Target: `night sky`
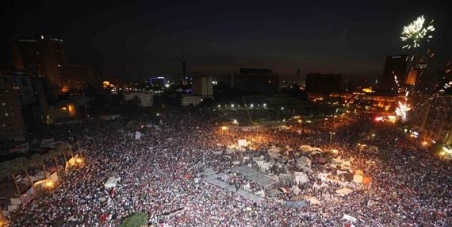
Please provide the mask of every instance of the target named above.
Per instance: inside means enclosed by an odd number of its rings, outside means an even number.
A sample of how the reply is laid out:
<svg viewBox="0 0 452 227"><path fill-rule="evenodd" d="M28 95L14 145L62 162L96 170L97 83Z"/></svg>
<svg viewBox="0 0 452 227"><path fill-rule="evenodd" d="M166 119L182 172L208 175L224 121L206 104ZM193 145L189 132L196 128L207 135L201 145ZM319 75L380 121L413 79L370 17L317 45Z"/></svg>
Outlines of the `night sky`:
<svg viewBox="0 0 452 227"><path fill-rule="evenodd" d="M428 20L434 19L437 30L430 45L436 53L435 59L437 67L445 65L448 59L452 58L452 30L451 3L425 3L421 1L369 1L237 1L233 0L183 1L159 1L65 0L44 0L22 1L1 0L1 9L0 65L9 65L11 44L15 38L33 37L44 32L51 37L64 39L69 62L91 64L105 76L135 79L170 75L175 71L181 72L180 58L185 54L188 73L218 74L236 72L241 67L271 68L282 75L294 75L298 67L303 75L310 72L339 73L348 76L360 75L373 77L382 75L386 55L392 54L411 53L401 49L403 45L399 38L402 27L423 14Z"/></svg>

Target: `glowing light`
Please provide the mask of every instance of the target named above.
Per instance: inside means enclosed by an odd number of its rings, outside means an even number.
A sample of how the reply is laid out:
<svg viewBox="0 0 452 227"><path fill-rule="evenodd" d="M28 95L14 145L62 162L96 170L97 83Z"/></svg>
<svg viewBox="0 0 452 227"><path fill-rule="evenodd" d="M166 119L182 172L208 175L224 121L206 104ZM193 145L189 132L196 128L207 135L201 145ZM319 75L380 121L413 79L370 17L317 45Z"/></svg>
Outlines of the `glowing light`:
<svg viewBox="0 0 452 227"><path fill-rule="evenodd" d="M395 112L398 117L403 121L405 122L407 119L407 112L412 109L411 108L405 104L403 104L403 103L399 101L398 104L400 105L396 108Z"/></svg>
<svg viewBox="0 0 452 227"><path fill-rule="evenodd" d="M433 37L430 33L434 31L435 31L435 29L433 25L433 20L429 22L427 26L425 23L425 19L424 16L420 16L414 21L408 25L404 27L401 34L402 36L400 37L403 42L408 42L401 48L406 49L412 49L420 47L421 42L425 39L425 41L429 41Z"/></svg>
<svg viewBox="0 0 452 227"><path fill-rule="evenodd" d="M47 180L45 183L45 187L49 188L53 188L54 186L54 182L50 180Z"/></svg>

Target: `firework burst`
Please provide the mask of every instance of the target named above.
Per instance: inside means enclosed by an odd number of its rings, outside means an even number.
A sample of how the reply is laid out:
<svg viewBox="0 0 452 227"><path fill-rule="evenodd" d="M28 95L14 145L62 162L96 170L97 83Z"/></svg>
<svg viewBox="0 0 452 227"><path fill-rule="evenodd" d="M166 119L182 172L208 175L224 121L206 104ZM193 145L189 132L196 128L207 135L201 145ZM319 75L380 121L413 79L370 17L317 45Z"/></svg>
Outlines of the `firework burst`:
<svg viewBox="0 0 452 227"><path fill-rule="evenodd" d="M401 39L403 42L407 42L408 43L401 48L406 49L414 49L420 47L420 45L423 40L428 41L433 37L431 34L435 29L433 25L433 20L429 22L431 23L426 24L424 16L420 16L414 21L408 25L403 28L401 35Z"/></svg>

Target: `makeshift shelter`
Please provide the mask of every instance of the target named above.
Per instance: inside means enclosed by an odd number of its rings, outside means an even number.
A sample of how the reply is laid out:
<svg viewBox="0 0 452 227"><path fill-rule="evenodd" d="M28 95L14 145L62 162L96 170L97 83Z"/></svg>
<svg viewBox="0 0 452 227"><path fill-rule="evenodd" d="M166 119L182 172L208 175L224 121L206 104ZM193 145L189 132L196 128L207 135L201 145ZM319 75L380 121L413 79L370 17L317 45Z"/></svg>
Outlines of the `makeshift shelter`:
<svg viewBox="0 0 452 227"><path fill-rule="evenodd" d="M352 182L354 178L354 175L351 173L345 173L340 176L342 181Z"/></svg>
<svg viewBox="0 0 452 227"><path fill-rule="evenodd" d="M309 182L309 180L306 173L300 172L294 172L295 178L295 182L298 184L303 184Z"/></svg>
<svg viewBox="0 0 452 227"><path fill-rule="evenodd" d="M340 196L344 196L349 194L354 190L347 188L343 187L345 188L343 188L336 190L336 193L340 195Z"/></svg>
<svg viewBox="0 0 452 227"><path fill-rule="evenodd" d="M304 152L308 152L312 150L314 148L309 145L302 145L299 147L299 151L300 150Z"/></svg>
<svg viewBox="0 0 452 227"><path fill-rule="evenodd" d="M311 159L310 159L307 157L305 156L300 157L297 161L297 165L302 165L304 166L311 167L312 162Z"/></svg>
<svg viewBox="0 0 452 227"><path fill-rule="evenodd" d="M306 199L311 205L315 205L320 204L320 202L316 197L312 196L308 197Z"/></svg>
<svg viewBox="0 0 452 227"><path fill-rule="evenodd" d="M120 180L120 178L113 177L109 177L107 181L105 182L104 186L107 190L108 189L116 187L117 184Z"/></svg>
<svg viewBox="0 0 452 227"><path fill-rule="evenodd" d="M352 181L356 183L363 183L363 181L364 177L361 175L355 174L354 176L353 174L353 179Z"/></svg>
<svg viewBox="0 0 452 227"><path fill-rule="evenodd" d="M291 191L296 195L300 195L298 194L302 191L301 190L298 186L294 185L293 187L292 185Z"/></svg>

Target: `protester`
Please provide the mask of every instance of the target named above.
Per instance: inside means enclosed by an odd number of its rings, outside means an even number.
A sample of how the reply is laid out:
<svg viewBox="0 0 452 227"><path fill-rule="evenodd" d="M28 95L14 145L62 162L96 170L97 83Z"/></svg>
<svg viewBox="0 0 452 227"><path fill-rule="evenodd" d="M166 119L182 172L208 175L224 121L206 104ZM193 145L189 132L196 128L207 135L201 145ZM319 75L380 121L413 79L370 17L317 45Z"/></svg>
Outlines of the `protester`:
<svg viewBox="0 0 452 227"><path fill-rule="evenodd" d="M123 127L126 123L119 120L108 122L93 121L76 125L65 125L54 128L45 135L56 139L73 143L77 140L86 151L83 167L67 172L60 186L44 196L38 197L24 208L11 215L13 226L55 226L58 222L65 226L118 226L123 218L138 212L147 212L150 217L149 224L177 226L342 226L351 221L343 219L344 214L358 219L353 224L360 226L450 226L452 214L452 182L450 168L407 140L402 133L389 127L376 126L383 132L366 141L370 145L376 145L379 149L378 153L362 151L356 144L356 139L362 132L363 122L350 122L341 127L321 127L324 122L308 124L294 124L285 129L271 129L247 132L232 129L221 131L218 116L213 113L167 111L162 118L162 124L155 124L151 127L146 126L153 119L144 117L140 121L143 127L136 128L143 134L140 140L128 134L131 130ZM337 195L336 190L341 187L338 183L327 183L327 187L315 187L322 183L316 174L322 172L334 175L336 169L314 162L311 167L313 172L308 174L308 182L298 185L299 195L289 192L267 197L260 205L239 195L195 178L202 177L206 168L212 168L217 172L227 173L231 177L226 182L241 189L250 184L252 192L263 190L260 186L243 176L227 171L235 166L234 161L240 160L240 164L259 168L253 160L242 161L244 156L255 157L263 156L266 161L273 160L267 151L273 147L289 147L295 149L272 161L287 168L272 167L267 173L276 175L293 171L302 171L292 161L295 157L306 156L315 161L318 154L304 153L297 148L303 144L315 145L325 150L332 146L341 151L341 158L354 160L351 165L364 170L364 174L372 179L370 187L357 184L352 193L342 196ZM317 205L309 204L297 208L284 206L281 201L292 201L314 196L321 202ZM252 142L253 149L226 154L229 145L236 144L239 139L246 139ZM113 190L106 190L104 184L109 177L119 177L120 181ZM279 181L273 188L291 188L294 182ZM334 139L328 134L331 130L335 130Z"/></svg>

